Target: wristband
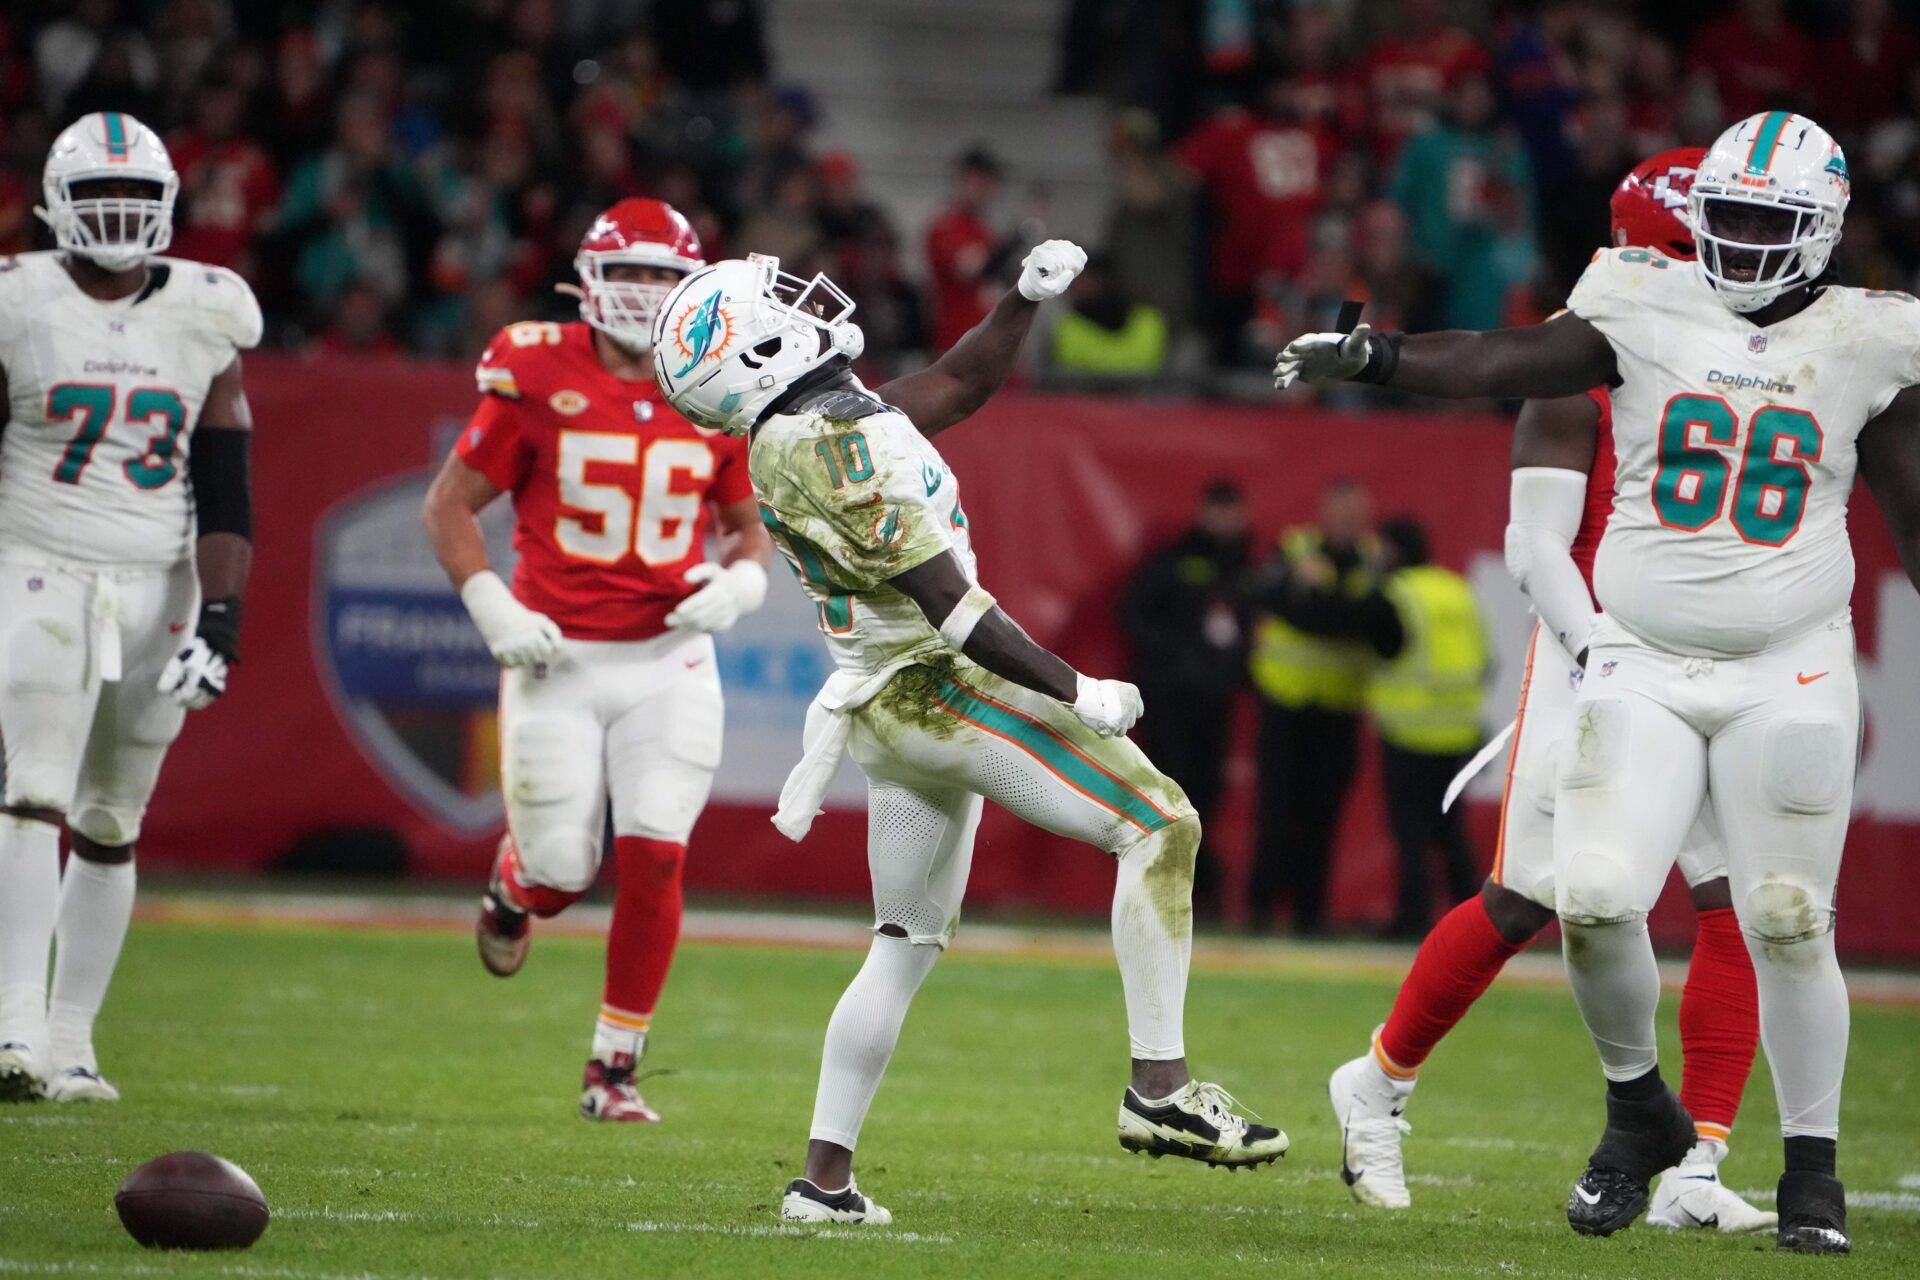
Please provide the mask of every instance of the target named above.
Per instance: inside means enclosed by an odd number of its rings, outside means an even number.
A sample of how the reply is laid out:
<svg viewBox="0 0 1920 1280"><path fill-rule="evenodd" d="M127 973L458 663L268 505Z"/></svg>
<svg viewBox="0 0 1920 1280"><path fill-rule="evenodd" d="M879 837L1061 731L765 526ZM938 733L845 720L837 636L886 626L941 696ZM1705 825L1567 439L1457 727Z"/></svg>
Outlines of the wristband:
<svg viewBox="0 0 1920 1280"><path fill-rule="evenodd" d="M205 602L201 607L195 634L206 643L207 647L230 663L237 663L238 644L241 621L241 599L235 596Z"/></svg>
<svg viewBox="0 0 1920 1280"><path fill-rule="evenodd" d="M1389 383L1396 372L1405 335L1398 332L1382 332L1369 335L1367 364L1353 377L1353 381L1377 385Z"/></svg>

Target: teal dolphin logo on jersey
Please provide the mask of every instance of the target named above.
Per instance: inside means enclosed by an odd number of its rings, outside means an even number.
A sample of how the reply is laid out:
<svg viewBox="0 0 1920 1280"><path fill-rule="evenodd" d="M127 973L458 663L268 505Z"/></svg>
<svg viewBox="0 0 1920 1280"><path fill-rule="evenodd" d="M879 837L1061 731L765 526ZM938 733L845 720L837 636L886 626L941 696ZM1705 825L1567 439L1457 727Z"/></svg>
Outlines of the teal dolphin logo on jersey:
<svg viewBox="0 0 1920 1280"><path fill-rule="evenodd" d="M719 348L723 348L730 333L729 319L721 307L722 291L717 290L690 312L682 321L676 339L682 353L688 357L687 362L674 376L683 377Z"/></svg>

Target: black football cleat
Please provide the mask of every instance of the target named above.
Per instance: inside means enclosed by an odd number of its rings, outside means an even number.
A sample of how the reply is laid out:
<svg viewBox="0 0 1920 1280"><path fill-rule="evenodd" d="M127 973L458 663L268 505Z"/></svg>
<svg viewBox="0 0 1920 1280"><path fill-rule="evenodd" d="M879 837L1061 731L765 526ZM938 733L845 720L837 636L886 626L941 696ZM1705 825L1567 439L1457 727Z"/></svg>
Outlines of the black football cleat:
<svg viewBox="0 0 1920 1280"><path fill-rule="evenodd" d="M1779 1250L1807 1254L1845 1254L1850 1252L1850 1241L1846 1233L1846 1213L1844 1189L1840 1180L1831 1175L1808 1171L1786 1171L1779 1180L1776 1201L1779 1218L1776 1244Z"/></svg>
<svg viewBox="0 0 1920 1280"><path fill-rule="evenodd" d="M1623 1099L1610 1094L1607 1099L1608 1125L1586 1168L1570 1192L1566 1210L1569 1223L1576 1233L1605 1237L1630 1226L1649 1207L1649 1184L1656 1174L1679 1163L1697 1140L1693 1122L1670 1088L1664 1088L1658 1096L1643 1100Z"/></svg>

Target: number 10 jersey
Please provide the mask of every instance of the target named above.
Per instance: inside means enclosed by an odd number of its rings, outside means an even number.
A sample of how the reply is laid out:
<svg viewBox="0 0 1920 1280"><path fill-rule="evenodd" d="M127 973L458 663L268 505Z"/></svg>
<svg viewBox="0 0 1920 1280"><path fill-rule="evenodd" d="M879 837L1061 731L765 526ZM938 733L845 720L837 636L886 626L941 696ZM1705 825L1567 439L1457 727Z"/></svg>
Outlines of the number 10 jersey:
<svg viewBox="0 0 1920 1280"><path fill-rule="evenodd" d="M128 298L102 302L82 292L56 253L36 252L0 259L0 357L8 394L8 419L0 434L0 557L94 568L154 568L172 566L189 556L195 529L187 466L194 427L214 378L231 365L237 351L256 346L263 330L260 310L247 284L229 270L176 259L153 258L145 288Z"/></svg>
<svg viewBox="0 0 1920 1280"><path fill-rule="evenodd" d="M1827 286L1801 313L1762 329L1724 305L1694 266L1643 248L1607 249L1596 255L1569 299L1568 309L1597 328L1613 345L1621 382L1611 393L1613 441L1617 456L1616 499L1594 565L1594 591L1603 611L1639 637L1672 653L1734 658L1761 652L1822 626L1846 610L1855 577L1845 515L1856 473L1858 434L1901 388L1920 381L1920 305L1909 295Z"/></svg>

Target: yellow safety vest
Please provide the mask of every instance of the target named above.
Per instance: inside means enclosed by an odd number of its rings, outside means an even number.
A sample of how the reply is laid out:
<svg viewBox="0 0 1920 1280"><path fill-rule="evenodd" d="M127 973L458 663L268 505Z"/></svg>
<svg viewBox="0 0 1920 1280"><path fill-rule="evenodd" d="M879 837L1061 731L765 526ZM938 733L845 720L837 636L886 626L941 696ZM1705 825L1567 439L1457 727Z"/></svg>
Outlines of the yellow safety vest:
<svg viewBox="0 0 1920 1280"><path fill-rule="evenodd" d="M1135 304L1120 330L1109 330L1071 309L1062 312L1052 332L1052 360L1062 372L1113 377L1150 377L1160 372L1166 358L1168 335L1166 321L1159 311L1145 304Z"/></svg>
<svg viewBox="0 0 1920 1280"><path fill-rule="evenodd" d="M1446 569L1422 565L1399 570L1388 577L1383 590L1394 606L1406 635L1401 652L1375 672L1367 690L1367 702L1383 740L1404 750L1437 755L1471 752L1482 743L1480 717L1488 656L1485 632L1479 608L1466 579Z"/></svg>
<svg viewBox="0 0 1920 1280"><path fill-rule="evenodd" d="M1300 630L1278 618L1267 616L1257 625L1249 666L1252 682L1267 700L1291 708L1313 707L1357 713L1364 704L1369 673L1379 660L1377 652L1363 641L1323 638ZM1280 543L1281 556L1291 566L1321 554L1322 539L1318 529L1300 528L1283 533ZM1362 597L1372 588L1376 576L1369 557L1342 575L1335 589L1351 597Z"/></svg>

